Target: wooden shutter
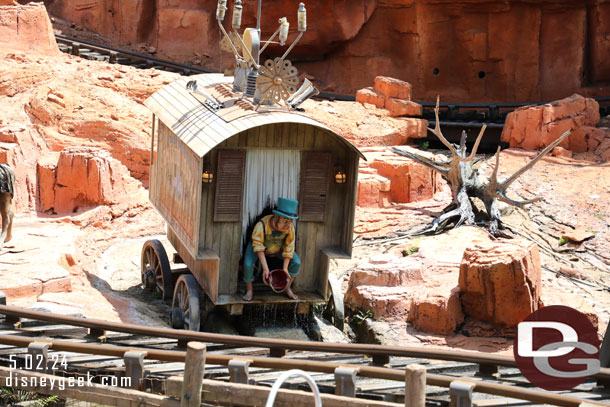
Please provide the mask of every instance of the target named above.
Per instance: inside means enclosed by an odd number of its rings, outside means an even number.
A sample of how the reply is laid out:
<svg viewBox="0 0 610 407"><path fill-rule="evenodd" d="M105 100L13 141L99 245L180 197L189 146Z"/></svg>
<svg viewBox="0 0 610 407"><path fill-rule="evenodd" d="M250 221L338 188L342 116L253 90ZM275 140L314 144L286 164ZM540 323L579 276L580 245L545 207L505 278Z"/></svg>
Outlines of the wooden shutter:
<svg viewBox="0 0 610 407"><path fill-rule="evenodd" d="M241 216L243 191L245 160L246 156L245 151L225 150L218 151L218 162L216 176L216 193L214 211L214 221L241 221Z"/></svg>
<svg viewBox="0 0 610 407"><path fill-rule="evenodd" d="M299 219L305 221L325 221L329 190L330 176L331 157L330 153L308 152L304 152L301 168L300 197L299 208L300 206L300 215Z"/></svg>

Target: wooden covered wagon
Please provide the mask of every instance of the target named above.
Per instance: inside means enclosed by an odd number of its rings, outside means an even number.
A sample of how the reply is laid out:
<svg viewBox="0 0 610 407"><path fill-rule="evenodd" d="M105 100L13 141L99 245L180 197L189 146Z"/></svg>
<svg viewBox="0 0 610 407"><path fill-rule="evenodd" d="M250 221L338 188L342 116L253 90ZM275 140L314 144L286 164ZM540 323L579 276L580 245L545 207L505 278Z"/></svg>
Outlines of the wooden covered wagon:
<svg viewBox="0 0 610 407"><path fill-rule="evenodd" d="M240 315L245 304L297 303L298 313L308 312L311 304L329 302L333 290L329 283L329 262L333 259L351 257L359 157L363 154L342 136L304 114L273 106L256 106L233 91L228 79L219 74L204 74L180 79L162 88L145 102L153 113L150 179L150 199L167 223L168 239L176 250L173 262L185 264L188 272L173 272L162 244L156 240L146 241L142 253L142 282L150 289L159 291L164 299L172 298L172 327L198 330L208 311L215 307L223 307L232 315ZM254 223L262 214L272 209L279 196L299 200L299 218L296 222L296 251L301 259L301 271L293 286L299 300L292 300L256 283L254 299L248 303L241 298L244 286L240 276L240 263ZM194 79L199 92L188 91L192 86ZM218 101L218 106L211 106L210 100ZM342 307L340 301L330 306Z"/></svg>

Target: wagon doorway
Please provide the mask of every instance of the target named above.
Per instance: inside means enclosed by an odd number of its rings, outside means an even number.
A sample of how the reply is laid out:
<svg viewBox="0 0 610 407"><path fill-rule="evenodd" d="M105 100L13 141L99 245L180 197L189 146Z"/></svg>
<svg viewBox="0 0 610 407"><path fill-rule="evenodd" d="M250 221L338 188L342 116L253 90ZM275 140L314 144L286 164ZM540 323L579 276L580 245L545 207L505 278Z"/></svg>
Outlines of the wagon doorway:
<svg viewBox="0 0 610 407"><path fill-rule="evenodd" d="M262 217L271 214L271 211L275 206L279 197L298 200L301 158L301 152L297 150L271 150L253 149L246 152L246 162L245 183L242 210L242 255L251 236L254 225Z"/></svg>

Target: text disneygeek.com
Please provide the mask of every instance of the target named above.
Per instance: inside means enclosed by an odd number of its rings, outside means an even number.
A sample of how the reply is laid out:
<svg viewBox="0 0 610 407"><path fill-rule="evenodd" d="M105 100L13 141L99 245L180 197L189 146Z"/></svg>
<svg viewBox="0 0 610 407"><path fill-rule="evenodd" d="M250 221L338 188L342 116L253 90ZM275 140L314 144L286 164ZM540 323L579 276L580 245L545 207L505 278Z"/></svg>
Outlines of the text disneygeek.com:
<svg viewBox="0 0 610 407"><path fill-rule="evenodd" d="M84 375L73 377L52 376L59 372L64 372L68 373L65 355L57 354L50 355L46 359L42 354L34 355L29 354L22 355L18 358L12 354L9 358L10 362L9 368L10 370L9 376L4 378L4 386L23 388L40 387L63 390L67 388L82 387L87 387L97 385L127 388L131 387L131 377L103 376L93 376L88 372ZM29 372L44 373L48 374L43 376L28 375Z"/></svg>

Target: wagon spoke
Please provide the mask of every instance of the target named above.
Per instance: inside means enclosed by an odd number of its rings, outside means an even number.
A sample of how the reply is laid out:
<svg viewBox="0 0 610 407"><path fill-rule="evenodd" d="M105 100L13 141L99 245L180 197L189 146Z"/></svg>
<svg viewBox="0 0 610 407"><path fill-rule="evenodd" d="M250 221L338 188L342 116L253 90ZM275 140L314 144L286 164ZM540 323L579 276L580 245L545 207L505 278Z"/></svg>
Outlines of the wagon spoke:
<svg viewBox="0 0 610 407"><path fill-rule="evenodd" d="M146 252L146 268L149 269L150 269L152 265L151 252L149 248Z"/></svg>
<svg viewBox="0 0 610 407"><path fill-rule="evenodd" d="M186 309L188 302L188 294L186 291L186 285L183 285L182 288L182 300L180 303L180 308L185 309Z"/></svg>

